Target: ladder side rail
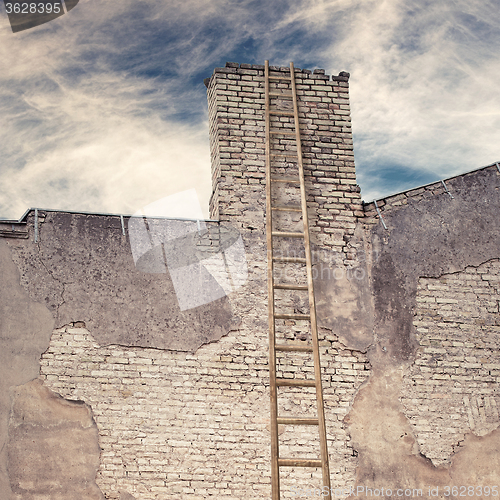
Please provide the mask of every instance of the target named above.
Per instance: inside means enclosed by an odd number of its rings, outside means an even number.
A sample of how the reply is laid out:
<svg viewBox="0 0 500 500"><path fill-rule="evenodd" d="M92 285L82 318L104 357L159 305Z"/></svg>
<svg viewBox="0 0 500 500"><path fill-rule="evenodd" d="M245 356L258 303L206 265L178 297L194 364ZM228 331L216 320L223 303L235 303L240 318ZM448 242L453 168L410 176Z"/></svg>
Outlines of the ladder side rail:
<svg viewBox="0 0 500 500"><path fill-rule="evenodd" d="M265 147L266 163L266 228L268 275L269 329L269 357L270 391L271 416L270 420L271 434L271 469L272 491L272 500L280 500L279 451L278 423L278 407L276 377L276 351L274 291L273 262L272 218L271 199L271 155L270 132L270 107L269 84L269 61L265 60L265 137L266 143Z"/></svg>
<svg viewBox="0 0 500 500"><path fill-rule="evenodd" d="M291 61L290 67L294 114L300 184L302 212L303 225L304 231L305 251L310 313L311 332L314 356L314 368L316 388L317 409L319 424L323 485L327 487L327 493L324 500L331 500L331 489L329 463L329 458L327 445L326 430L323 395L321 377L321 369L319 353L319 344L317 330L317 323L313 281L312 272L312 262L310 246L310 238L306 196L299 121L297 96L294 65Z"/></svg>

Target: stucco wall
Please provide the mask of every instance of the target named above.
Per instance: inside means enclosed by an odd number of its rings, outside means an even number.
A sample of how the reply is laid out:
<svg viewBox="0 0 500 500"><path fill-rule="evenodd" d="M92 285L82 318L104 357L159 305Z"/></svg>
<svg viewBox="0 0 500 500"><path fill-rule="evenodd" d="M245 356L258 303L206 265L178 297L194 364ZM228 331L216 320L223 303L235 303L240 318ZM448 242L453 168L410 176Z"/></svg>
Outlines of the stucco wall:
<svg viewBox="0 0 500 500"><path fill-rule="evenodd" d="M356 482L361 487L418 488L438 487L439 496L446 497L446 486L474 486L471 497L484 498L488 497L480 487L498 484L499 443L497 430L498 418L494 410L498 388L498 378L494 367L499 361L497 337L498 313L498 261L500 250L500 222L497 216L500 208L500 173L495 165L445 181L448 193L440 182L401 194L378 202L385 225L379 220L373 203L366 206L365 234L372 251L370 270L371 294L373 301L373 328L372 343L367 354L373 371L368 383L360 390L346 419L353 444L360 457Z"/></svg>

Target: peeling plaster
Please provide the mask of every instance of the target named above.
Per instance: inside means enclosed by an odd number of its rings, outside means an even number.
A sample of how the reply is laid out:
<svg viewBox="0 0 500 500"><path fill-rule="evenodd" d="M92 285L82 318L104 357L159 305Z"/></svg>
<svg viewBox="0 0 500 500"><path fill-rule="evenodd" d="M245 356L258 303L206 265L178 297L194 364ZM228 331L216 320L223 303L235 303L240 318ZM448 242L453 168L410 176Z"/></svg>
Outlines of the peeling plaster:
<svg viewBox="0 0 500 500"><path fill-rule="evenodd" d="M80 401L68 401L43 386L41 381L37 379L12 389L12 403L9 426L8 461L9 476L14 500L37 500L42 497L54 500L66 500L70 498L79 498L87 500L104 500L104 496L95 482L96 473L99 466L100 450L98 443L98 430L89 407Z"/></svg>
<svg viewBox="0 0 500 500"><path fill-rule="evenodd" d="M26 383L38 376L40 355L48 348L54 324L52 316L44 305L31 300L26 292L20 285L20 278L18 270L12 259L11 251L4 240L0 238L0 268L2 272L2 283L0 287L0 490L5 500L11 500L11 491L7 468L7 457L8 423L10 408L10 402L9 389Z"/></svg>
<svg viewBox="0 0 500 500"><path fill-rule="evenodd" d="M450 467L437 467L428 459L420 453L415 437L398 401L402 382L403 368L385 367L382 371L374 370L369 380L358 392L351 410L344 420L352 439L353 447L359 457L355 488L390 489L394 492L399 488L422 489L424 498L428 498L429 487L439 488L439 494L436 498L447 498L444 487L465 485L480 486L490 486L498 484L498 470L500 470L500 428L480 437L469 432L452 458ZM359 494L358 498L370 498L369 494ZM482 498L481 494L474 498Z"/></svg>
<svg viewBox="0 0 500 500"><path fill-rule="evenodd" d="M411 428L398 401L402 380L403 369L399 368L386 368L382 370L373 370L369 380L357 393L352 409L344 419L352 439L353 448L358 452L359 462L356 479L356 487L382 488L395 490L399 488L424 488L428 486L443 486L450 483L450 476L446 468L435 468L431 462L420 454Z"/></svg>
<svg viewBox="0 0 500 500"><path fill-rule="evenodd" d="M462 449L453 457L451 469L436 467L421 454L411 427L399 402L403 372L413 361L418 344L414 334L413 318L415 309L418 278L424 276L439 277L446 273L456 272L500 256L500 200L498 196L499 177L495 169L487 169L450 180L447 185L454 196L453 200L446 194L425 197L418 202L408 197L408 204L383 214L388 231L378 224L366 231L366 239L378 253L369 270L374 301L373 347L367 351L373 370L367 384L357 392L350 413L344 418L355 449L359 453L356 485L379 487L407 487L415 488L453 484L485 484L484 476L498 483L498 473L493 473L492 463L497 463L499 459L498 445L488 445L486 454L479 453L480 444L498 440L499 429L481 437L467 435Z"/></svg>
<svg viewBox="0 0 500 500"><path fill-rule="evenodd" d="M207 304L184 311L180 311L170 274L153 274L139 271L135 266L128 238L122 234L120 218L51 212L47 214L39 230L39 242L35 244L30 240L24 240L13 248L14 258L22 274L22 283L33 300L44 303L53 314L57 328L84 319L101 345L112 344L193 352L202 345L219 339L233 329L237 329L240 320L234 317L229 300L226 296Z"/></svg>
<svg viewBox="0 0 500 500"><path fill-rule="evenodd" d="M423 276L434 277L463 270L468 266L477 266L488 260L500 257L500 200L498 193L500 178L496 169L485 169L447 181L448 188L453 194L453 200L445 193L428 197L418 201L408 198L408 204L383 214L389 231L378 224L368 232L367 237L380 253L371 270L373 293L375 297L375 331L379 339L387 345L388 353L383 362L398 364L412 359L416 344L412 325L418 279Z"/></svg>

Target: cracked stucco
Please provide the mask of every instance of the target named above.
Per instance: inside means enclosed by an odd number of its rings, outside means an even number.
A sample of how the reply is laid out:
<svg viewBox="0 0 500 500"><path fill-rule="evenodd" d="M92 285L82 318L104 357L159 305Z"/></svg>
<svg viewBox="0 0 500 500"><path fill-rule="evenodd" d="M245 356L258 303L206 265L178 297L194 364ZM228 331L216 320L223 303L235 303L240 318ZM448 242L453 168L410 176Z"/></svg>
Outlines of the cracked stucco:
<svg viewBox="0 0 500 500"><path fill-rule="evenodd" d="M14 258L21 272L21 282L33 300L44 303L54 316L57 328L83 319L101 345L114 344L186 351L195 351L200 345L217 340L231 329L237 327L239 320L233 316L227 296L207 304L184 311L180 310L172 281L168 273L160 274L139 271L135 266L129 240L123 235L119 218L61 213L48 213L40 224L38 244L29 239L24 240L13 249Z"/></svg>
<svg viewBox="0 0 500 500"><path fill-rule="evenodd" d="M354 400L352 408L345 421L360 459L356 480L358 485L382 487L458 484L486 484L483 478L492 478L497 484L500 478L492 465L498 462L498 431L493 431L481 437L466 434L463 446L456 449L448 467L435 467L430 460L422 456L414 433L399 401L403 374L415 361L418 344L413 323L415 311L418 279L424 276L438 278L447 273L462 271L468 266L478 266L485 261L500 258L500 199L499 194L500 176L496 169L489 168L447 181L448 188L453 194L453 200L446 193L424 196L418 201L409 197L406 204L383 214L388 230L380 224L366 230L366 239L378 253L369 270L374 301L373 346L367 352L373 370L369 380L359 391ZM482 440L489 451L482 456L478 451ZM471 464L468 470L464 465L468 460Z"/></svg>

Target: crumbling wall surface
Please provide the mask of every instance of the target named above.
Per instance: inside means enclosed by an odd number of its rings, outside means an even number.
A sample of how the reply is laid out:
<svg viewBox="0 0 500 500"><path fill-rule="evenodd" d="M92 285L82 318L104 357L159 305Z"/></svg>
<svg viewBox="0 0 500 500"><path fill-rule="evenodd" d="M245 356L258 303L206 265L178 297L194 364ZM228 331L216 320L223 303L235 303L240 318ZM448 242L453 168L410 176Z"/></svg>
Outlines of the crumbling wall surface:
<svg viewBox="0 0 500 500"><path fill-rule="evenodd" d="M439 496L445 495L445 486L492 486L500 481L491 463L498 463L498 415L496 408L498 393L498 323L498 259L500 255L500 175L496 168L486 168L446 181L446 186L436 184L378 203L387 229L377 218L367 219L367 223L374 223L367 237L373 247L373 263L370 270L374 305L373 345L367 354L373 368L371 380L358 393L346 421L356 450L361 454L357 473L357 485L381 488L434 486L439 488ZM482 456L478 451L481 441L488 451ZM367 216L376 215L374 207L368 205ZM463 466L468 460L470 465L468 470ZM473 496L484 497L475 490Z"/></svg>
<svg viewBox="0 0 500 500"><path fill-rule="evenodd" d="M402 498L415 497L448 499L452 497L466 496L470 498L486 499L497 495L499 482L500 448L500 434L498 428L482 438L469 433L451 458L449 466L436 466L421 453L415 438L415 429L410 424L398 400L403 382L405 367L393 367L387 366L380 370L376 366L368 383L359 390L352 408L345 420L348 426L353 443L353 447L359 454L359 463L356 475L356 483L353 488L357 498ZM438 432L447 432L443 426Z"/></svg>
<svg viewBox="0 0 500 500"><path fill-rule="evenodd" d="M8 246L0 239L0 262L6 281L0 292L3 385L11 388L12 402L2 392L0 481L20 495L42 498L60 475L58 496L68 482L56 466L34 482L24 469L42 471L35 459L43 448L50 451L57 466L78 464L78 487L90 498L101 498L92 479L100 446L96 483L107 500L166 500L214 498L270 498L268 328L263 66L228 63L208 80L213 186L210 211L221 222L136 220L117 217L40 211L36 242L33 213L28 217L27 232L18 233ZM335 77L296 68L313 257L332 483L333 487L361 486L379 488L438 488L437 497L446 498L446 486L490 487L499 484L498 467L498 306L500 174L493 167L379 201L386 230L371 204L361 213L359 189L355 180L346 73ZM318 448L312 429L278 426L282 456L317 458ZM280 390L280 416L315 416L314 390L292 388ZM302 354L277 353L278 377L312 379L313 361ZM320 472L293 468L282 471L284 497L297 496L291 489L318 486ZM301 345L311 337L305 321L280 319L275 322L278 340ZM277 312L307 314L308 304L304 292L284 289L276 293ZM304 283L304 263L292 268L275 264L275 283ZM298 203L288 180L273 187L272 204ZM283 213L273 219L273 230L302 230L299 214ZM297 167L284 156L273 166L273 175L292 175ZM275 249L280 257L302 257L296 240ZM287 156L293 152L293 141L281 138L274 145ZM75 443L75 436L84 436L85 446L58 448L58 441ZM272 127L292 128L290 119L282 114ZM291 102L283 97L276 104L278 110L288 110ZM288 68L270 67L273 75L287 76ZM220 254L232 244L242 251L225 254ZM199 291L214 292L203 302Z"/></svg>
<svg viewBox="0 0 500 500"><path fill-rule="evenodd" d="M87 500L103 500L104 496L95 482L96 472L99 465L100 453L98 442L98 432L89 407L82 403L65 400L42 385L40 380L37 379L12 389L12 406L9 425L8 460L9 476L13 494L13 500L38 500L42 498L53 500L66 500L70 498L81 498Z"/></svg>
<svg viewBox="0 0 500 500"><path fill-rule="evenodd" d="M500 317L499 312L500 290L500 263L497 258L477 267L469 266L464 271L443 275L438 278L420 278L417 295L417 305L414 323L419 346L415 362L405 374L401 401L416 435L421 451L436 464L447 464L455 449L463 441L465 433L472 432L478 436L485 436L500 425L497 401L500 405L500 359L498 351L500 343Z"/></svg>
<svg viewBox="0 0 500 500"><path fill-rule="evenodd" d="M65 402L43 387L35 380L39 375L40 356L48 347L54 323L51 313L45 306L32 300L21 286L19 272L12 258L12 251L4 240L0 238L0 265L2 280L0 288L0 486L1 498L7 500L16 499L71 498L76 491L83 500L103 498L95 482L99 451L96 427L85 408L85 424L70 425L81 419L81 408L76 408L74 403ZM72 442L83 437L85 442L78 444ZM12 245L20 242L15 239Z"/></svg>
<svg viewBox="0 0 500 500"><path fill-rule="evenodd" d="M27 383L39 376L41 354L48 348L54 325L73 323L83 318L94 328L96 337L103 344L112 341L117 344L162 347L192 351L202 344L218 339L238 324L225 297L187 311L180 310L172 282L165 269L157 270L159 259L157 250L147 252L134 264L130 239L123 236L119 217L105 217L60 213L40 212L38 242L34 241L34 221L33 212L28 219L26 238L0 240L0 264L3 279L1 290L1 401L1 490L8 499L10 480L16 498L71 497L66 488L70 477L75 484L81 482L81 498L101 498L95 479L99 456L98 436L95 423L84 431L88 446L70 446L83 430L71 421L79 418L76 405L54 404L54 395L46 390L20 390ZM189 257L177 247L178 254L188 262L176 260L176 265L189 264L199 258L196 252L213 255L212 235L206 230L192 233L195 240L176 242L192 252ZM24 401L42 411L49 405L52 409L53 421L37 421L32 411L30 424L21 425L17 409ZM40 448L45 448L45 458L56 464L51 469L40 462ZM17 387L16 402L12 409L8 389ZM216 223L214 233L219 236ZM74 455L74 462L67 458Z"/></svg>
<svg viewBox="0 0 500 500"><path fill-rule="evenodd" d="M13 255L21 274L21 283L34 301L44 303L54 316L57 328L83 319L102 345L115 344L193 351L201 345L218 339L238 324L226 298L222 292L219 299L187 310L180 309L176 290L163 256L161 237L168 233L172 226L184 223L165 219L157 221L156 231L144 229L144 241L137 237L137 246L150 245L150 249L134 262L129 230L123 235L119 217L47 212L40 215L39 242L33 243L33 216L29 220L31 229L30 238L13 248ZM183 265L188 266L199 259L195 252L196 247L211 249L209 228L199 233L193 231L191 239L179 238L178 248L171 248L181 258L191 252ZM126 218L127 227L134 220ZM215 223L213 230L219 230Z"/></svg>
<svg viewBox="0 0 500 500"><path fill-rule="evenodd" d="M375 330L378 345L386 349L384 357L392 363L412 359L417 345L412 324L416 303L417 285L420 277L439 277L447 273L462 271L468 266L477 266L500 256L500 220L498 216L500 204L500 174L496 168L488 168L451 179L446 184L453 198L442 189L420 199L408 198L408 203L390 211L381 211L388 230L379 223L372 229L372 244L377 257L372 268L372 281L375 300Z"/></svg>
<svg viewBox="0 0 500 500"><path fill-rule="evenodd" d="M224 337L219 341L199 348L194 354L154 349L99 345L88 330L80 326L70 326L54 331L49 348L41 358L41 375L45 386L67 398L83 400L91 406L100 433L101 461L96 481L106 498L119 499L119 493L125 491L142 500L192 498L270 498L269 402L266 323L259 326L259 318L249 311L239 331ZM366 357L358 352L348 350L329 332L321 331L326 409L334 484L347 486L353 482L357 462L342 421L357 390L369 374ZM314 456L318 453L317 433L279 427L283 453L299 456ZM314 393L290 389L280 401L282 415L308 415L314 412ZM313 366L306 356L293 359L282 355L278 363L279 375L288 378L312 377ZM293 476L299 483L284 478L283 491L290 493L293 484L321 484L318 475L303 470ZM266 303L261 298L251 306L265 309Z"/></svg>

